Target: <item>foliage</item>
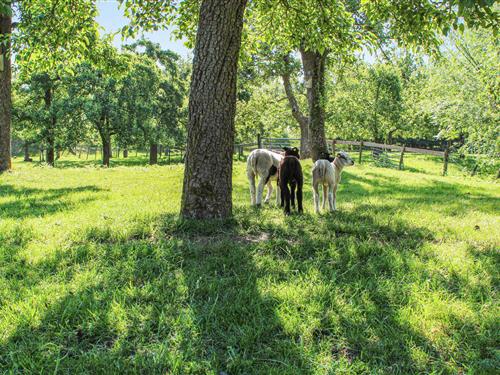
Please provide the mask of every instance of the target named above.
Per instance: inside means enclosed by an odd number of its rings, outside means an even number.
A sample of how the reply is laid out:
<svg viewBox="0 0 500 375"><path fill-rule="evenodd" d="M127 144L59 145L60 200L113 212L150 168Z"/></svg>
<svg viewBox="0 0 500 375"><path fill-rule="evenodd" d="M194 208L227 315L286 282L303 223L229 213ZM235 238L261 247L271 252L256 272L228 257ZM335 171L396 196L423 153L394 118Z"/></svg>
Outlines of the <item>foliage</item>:
<svg viewBox="0 0 500 375"><path fill-rule="evenodd" d="M404 124L401 120L403 109L403 92L401 72L396 66L380 63L369 65L361 61L354 65L344 66L335 72L335 67L332 68L333 72L329 77L328 86L331 93L326 106L327 128L332 136L345 139L369 139L379 141L383 141L403 131Z"/></svg>
<svg viewBox="0 0 500 375"><path fill-rule="evenodd" d="M16 54L16 62L21 69L21 74L46 73L54 77L61 73L70 71L78 63L85 59L91 58L90 50L98 38L98 26L95 20L97 13L95 1L91 0L70 0L66 1L52 0L24 0L14 2L14 12L18 20L13 36L13 47Z"/></svg>
<svg viewBox="0 0 500 375"><path fill-rule="evenodd" d="M66 82L68 77L52 80L48 74L43 73L39 74L33 74L23 81L19 80L15 82L13 99L14 135L18 138L28 143L39 143L43 148L47 146L50 137L54 139L56 148L61 149L72 148L86 136L85 119L75 111L75 98L68 94ZM51 100L47 102L47 92L50 92ZM55 124L51 122L54 117Z"/></svg>
<svg viewBox="0 0 500 375"><path fill-rule="evenodd" d="M423 67L421 73L426 77L419 93L414 98L415 111L419 116L428 118L435 130L435 134L444 139L451 139L462 138L464 142L463 152L467 153L482 154L486 157L482 162L493 162L500 154L500 138L498 100L499 85L497 76L500 68L498 57L498 38L493 36L490 31L481 30L474 32L468 32L463 35L453 35L452 42L455 47L443 52L443 58L428 66Z"/></svg>
<svg viewBox="0 0 500 375"><path fill-rule="evenodd" d="M186 80L188 73L180 62L180 57L172 51L162 50L159 45L146 40L142 39L137 42L125 48L135 53L136 57L127 76L124 80L122 87L122 101L127 109L123 113L125 117L124 121L136 121L132 128L141 131L144 143L174 146L183 140L184 134L181 123L186 114L186 110L183 106L187 94L186 85ZM140 48L145 50L139 53Z"/></svg>
<svg viewBox="0 0 500 375"><path fill-rule="evenodd" d="M437 48L441 43L439 34L447 35L451 29L464 31L466 26L473 28L483 27L497 30L499 20L497 7L494 0L473 1L469 0L447 0L443 1L421 0L362 0L363 8L368 16L386 23L386 27L389 31L388 37L397 41L400 46L414 46L429 51L437 52Z"/></svg>
<svg viewBox="0 0 500 375"><path fill-rule="evenodd" d="M265 137L297 137L299 134L296 125L290 115L290 111L286 97L281 84L275 79L265 83L249 88L251 93L251 97L237 101L237 110L235 122L237 142L255 142L258 133Z"/></svg>

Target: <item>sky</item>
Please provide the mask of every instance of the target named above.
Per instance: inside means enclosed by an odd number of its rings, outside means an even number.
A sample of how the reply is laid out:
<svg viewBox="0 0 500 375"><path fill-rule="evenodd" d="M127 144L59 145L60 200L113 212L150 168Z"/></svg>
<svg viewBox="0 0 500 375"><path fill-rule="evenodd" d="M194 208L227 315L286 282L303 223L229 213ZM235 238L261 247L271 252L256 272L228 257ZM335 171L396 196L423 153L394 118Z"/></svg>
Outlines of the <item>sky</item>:
<svg viewBox="0 0 500 375"><path fill-rule="evenodd" d="M124 25L128 24L128 19L123 14L123 10L118 8L118 1L108 0L98 0L97 3L99 14L96 20L103 28L105 33L114 33L121 29ZM163 49L170 49L185 58L191 58L192 54L191 50L185 47L182 41L173 39L169 30L164 30L160 31L139 33L139 38L142 34L147 39L160 44ZM121 35L116 35L114 41L116 48L133 41L130 39L122 41Z"/></svg>

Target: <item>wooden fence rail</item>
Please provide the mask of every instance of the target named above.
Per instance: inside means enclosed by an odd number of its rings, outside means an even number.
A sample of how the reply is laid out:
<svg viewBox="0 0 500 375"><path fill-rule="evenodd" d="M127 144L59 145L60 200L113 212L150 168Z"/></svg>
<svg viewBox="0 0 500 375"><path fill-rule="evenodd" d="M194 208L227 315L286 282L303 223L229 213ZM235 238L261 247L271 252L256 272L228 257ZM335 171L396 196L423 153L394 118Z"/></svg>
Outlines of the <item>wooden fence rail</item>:
<svg viewBox="0 0 500 375"><path fill-rule="evenodd" d="M359 162L361 165L363 149L368 148L368 149L381 150L396 151L400 152L399 159L399 169L403 169L404 159L404 154L408 152L420 154L437 156L443 158L443 175L447 174L448 165L450 150L450 142L447 142L444 151L426 149L402 145L386 144L368 141L357 141L333 139L327 142L331 145L332 153L336 152L337 145L359 146ZM262 137L259 133L256 142L252 142L235 144L233 150L234 154L238 154L239 158L244 157L244 149L266 148L275 151L280 151L283 146L289 145L294 142L300 142L301 138L280 138ZM85 154L87 160L91 154L97 159L98 153L102 153L101 146L93 145L78 145L69 151L80 158ZM160 159L162 156L170 162L173 154L179 154L182 161L185 155L185 149L182 147L171 147L159 145L158 149ZM38 149L40 161L44 161L44 148L39 145ZM119 152L125 150L115 147L116 157L119 157ZM134 148L135 152L147 152L147 149Z"/></svg>
<svg viewBox="0 0 500 375"><path fill-rule="evenodd" d="M387 150L392 151L400 151L399 169L403 169L404 152L408 152L443 157L443 170L442 174L445 175L447 174L448 165L450 149L450 144L451 143L447 142L445 151L441 151L418 148L413 147L409 147L397 145L391 145L373 142L365 141L332 140L331 141L332 149L334 153L337 144L351 145L360 147L359 164L363 160L361 158L363 147Z"/></svg>

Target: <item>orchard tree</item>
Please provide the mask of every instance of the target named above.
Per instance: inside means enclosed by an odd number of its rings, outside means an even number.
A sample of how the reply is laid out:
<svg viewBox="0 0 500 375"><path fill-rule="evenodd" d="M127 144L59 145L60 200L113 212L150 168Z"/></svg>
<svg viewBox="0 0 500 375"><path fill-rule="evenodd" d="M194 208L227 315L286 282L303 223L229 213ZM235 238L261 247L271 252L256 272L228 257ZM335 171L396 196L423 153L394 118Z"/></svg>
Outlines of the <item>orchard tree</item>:
<svg viewBox="0 0 500 375"><path fill-rule="evenodd" d="M393 134L397 131L401 129L402 102L402 88L400 75L397 69L391 65L381 64L377 64L369 68L369 74L372 97L372 105L370 126L372 138L375 142L381 142L386 141L390 144Z"/></svg>
<svg viewBox="0 0 500 375"><path fill-rule="evenodd" d="M39 143L41 138L40 129L36 114L38 110L34 105L29 86L21 83L18 81L13 83L12 102L12 132L16 138L21 140L23 142L24 154L24 161L31 161L30 157L29 148L30 144Z"/></svg>
<svg viewBox="0 0 500 375"><path fill-rule="evenodd" d="M139 129L143 136L144 141L149 145L150 153L150 164L157 164L159 144L168 144L173 145L173 140L179 140L181 136L180 122L182 115L182 108L184 96L186 92L184 73L179 63L180 57L172 51L161 49L159 45L147 40L141 40L125 48L136 53L136 61L126 77L122 86L122 92L123 102L127 108L125 121L134 122L132 129ZM145 51L140 52L141 48Z"/></svg>
<svg viewBox="0 0 500 375"><path fill-rule="evenodd" d="M11 96L11 63L12 49L16 54L16 60L21 68L31 74L35 72L54 74L60 67L68 69L75 61L83 59L97 32L97 25L94 20L96 13L96 6L94 0L70 0L66 1L50 0L0 0L0 168L0 172L9 169L11 165L10 156ZM15 25L15 29L12 28L12 16L15 12L18 21Z"/></svg>
<svg viewBox="0 0 500 375"><path fill-rule="evenodd" d="M102 164L109 167L111 155L111 137L121 131L122 124L119 117L119 110L118 99L115 94L118 90L118 79L101 70L96 69L88 64L83 64L77 68L76 75L70 88L70 95L74 95L79 97L79 108L98 133L101 141L102 149Z"/></svg>
<svg viewBox="0 0 500 375"><path fill-rule="evenodd" d="M122 130L117 135L123 139L121 133L135 135L135 142L147 143L150 148L150 164L156 164L159 139L158 121L155 117L160 81L160 71L153 61L147 57L133 54L130 57L130 70L120 81L118 104L121 114Z"/></svg>
<svg viewBox="0 0 500 375"><path fill-rule="evenodd" d="M258 81L273 80L277 77L281 79L289 109L300 130L300 154L302 158L310 158L309 135L309 117L301 109L303 104L296 92L303 92L303 86L298 81L298 77L300 73L300 63L297 58L286 50L278 48L274 48L265 43L258 42L256 50L248 49L244 49L242 54L243 60L240 68L239 81L238 85L240 86L242 81L245 82L249 81L253 82ZM267 121L263 123L259 132L261 134L271 133L283 127ZM250 84L252 87L256 84ZM255 133L251 136L255 137ZM263 128L265 124L267 127Z"/></svg>

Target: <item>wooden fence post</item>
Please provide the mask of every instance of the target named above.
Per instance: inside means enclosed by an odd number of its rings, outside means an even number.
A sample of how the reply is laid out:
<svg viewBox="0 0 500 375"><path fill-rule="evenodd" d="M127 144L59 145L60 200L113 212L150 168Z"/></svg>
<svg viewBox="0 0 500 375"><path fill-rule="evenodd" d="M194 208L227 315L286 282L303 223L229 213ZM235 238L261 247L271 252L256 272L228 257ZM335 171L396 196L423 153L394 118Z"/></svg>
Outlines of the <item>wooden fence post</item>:
<svg viewBox="0 0 500 375"><path fill-rule="evenodd" d="M399 166L399 170L402 170L403 168L403 161L405 149L405 145L403 145L400 156Z"/></svg>
<svg viewBox="0 0 500 375"><path fill-rule="evenodd" d="M257 144L259 149L263 148L262 147L262 141L261 136L259 133L257 136Z"/></svg>
<svg viewBox="0 0 500 375"><path fill-rule="evenodd" d="M360 142L359 157L359 164L363 163L362 162L362 157L363 145L363 141Z"/></svg>
<svg viewBox="0 0 500 375"><path fill-rule="evenodd" d="M446 146L444 153L444 160L443 171L442 175L445 176L447 175L448 163L449 155L449 151L450 143L451 142L447 141Z"/></svg>
<svg viewBox="0 0 500 375"><path fill-rule="evenodd" d="M333 139L332 142L332 154L335 158L336 152L336 139Z"/></svg>

